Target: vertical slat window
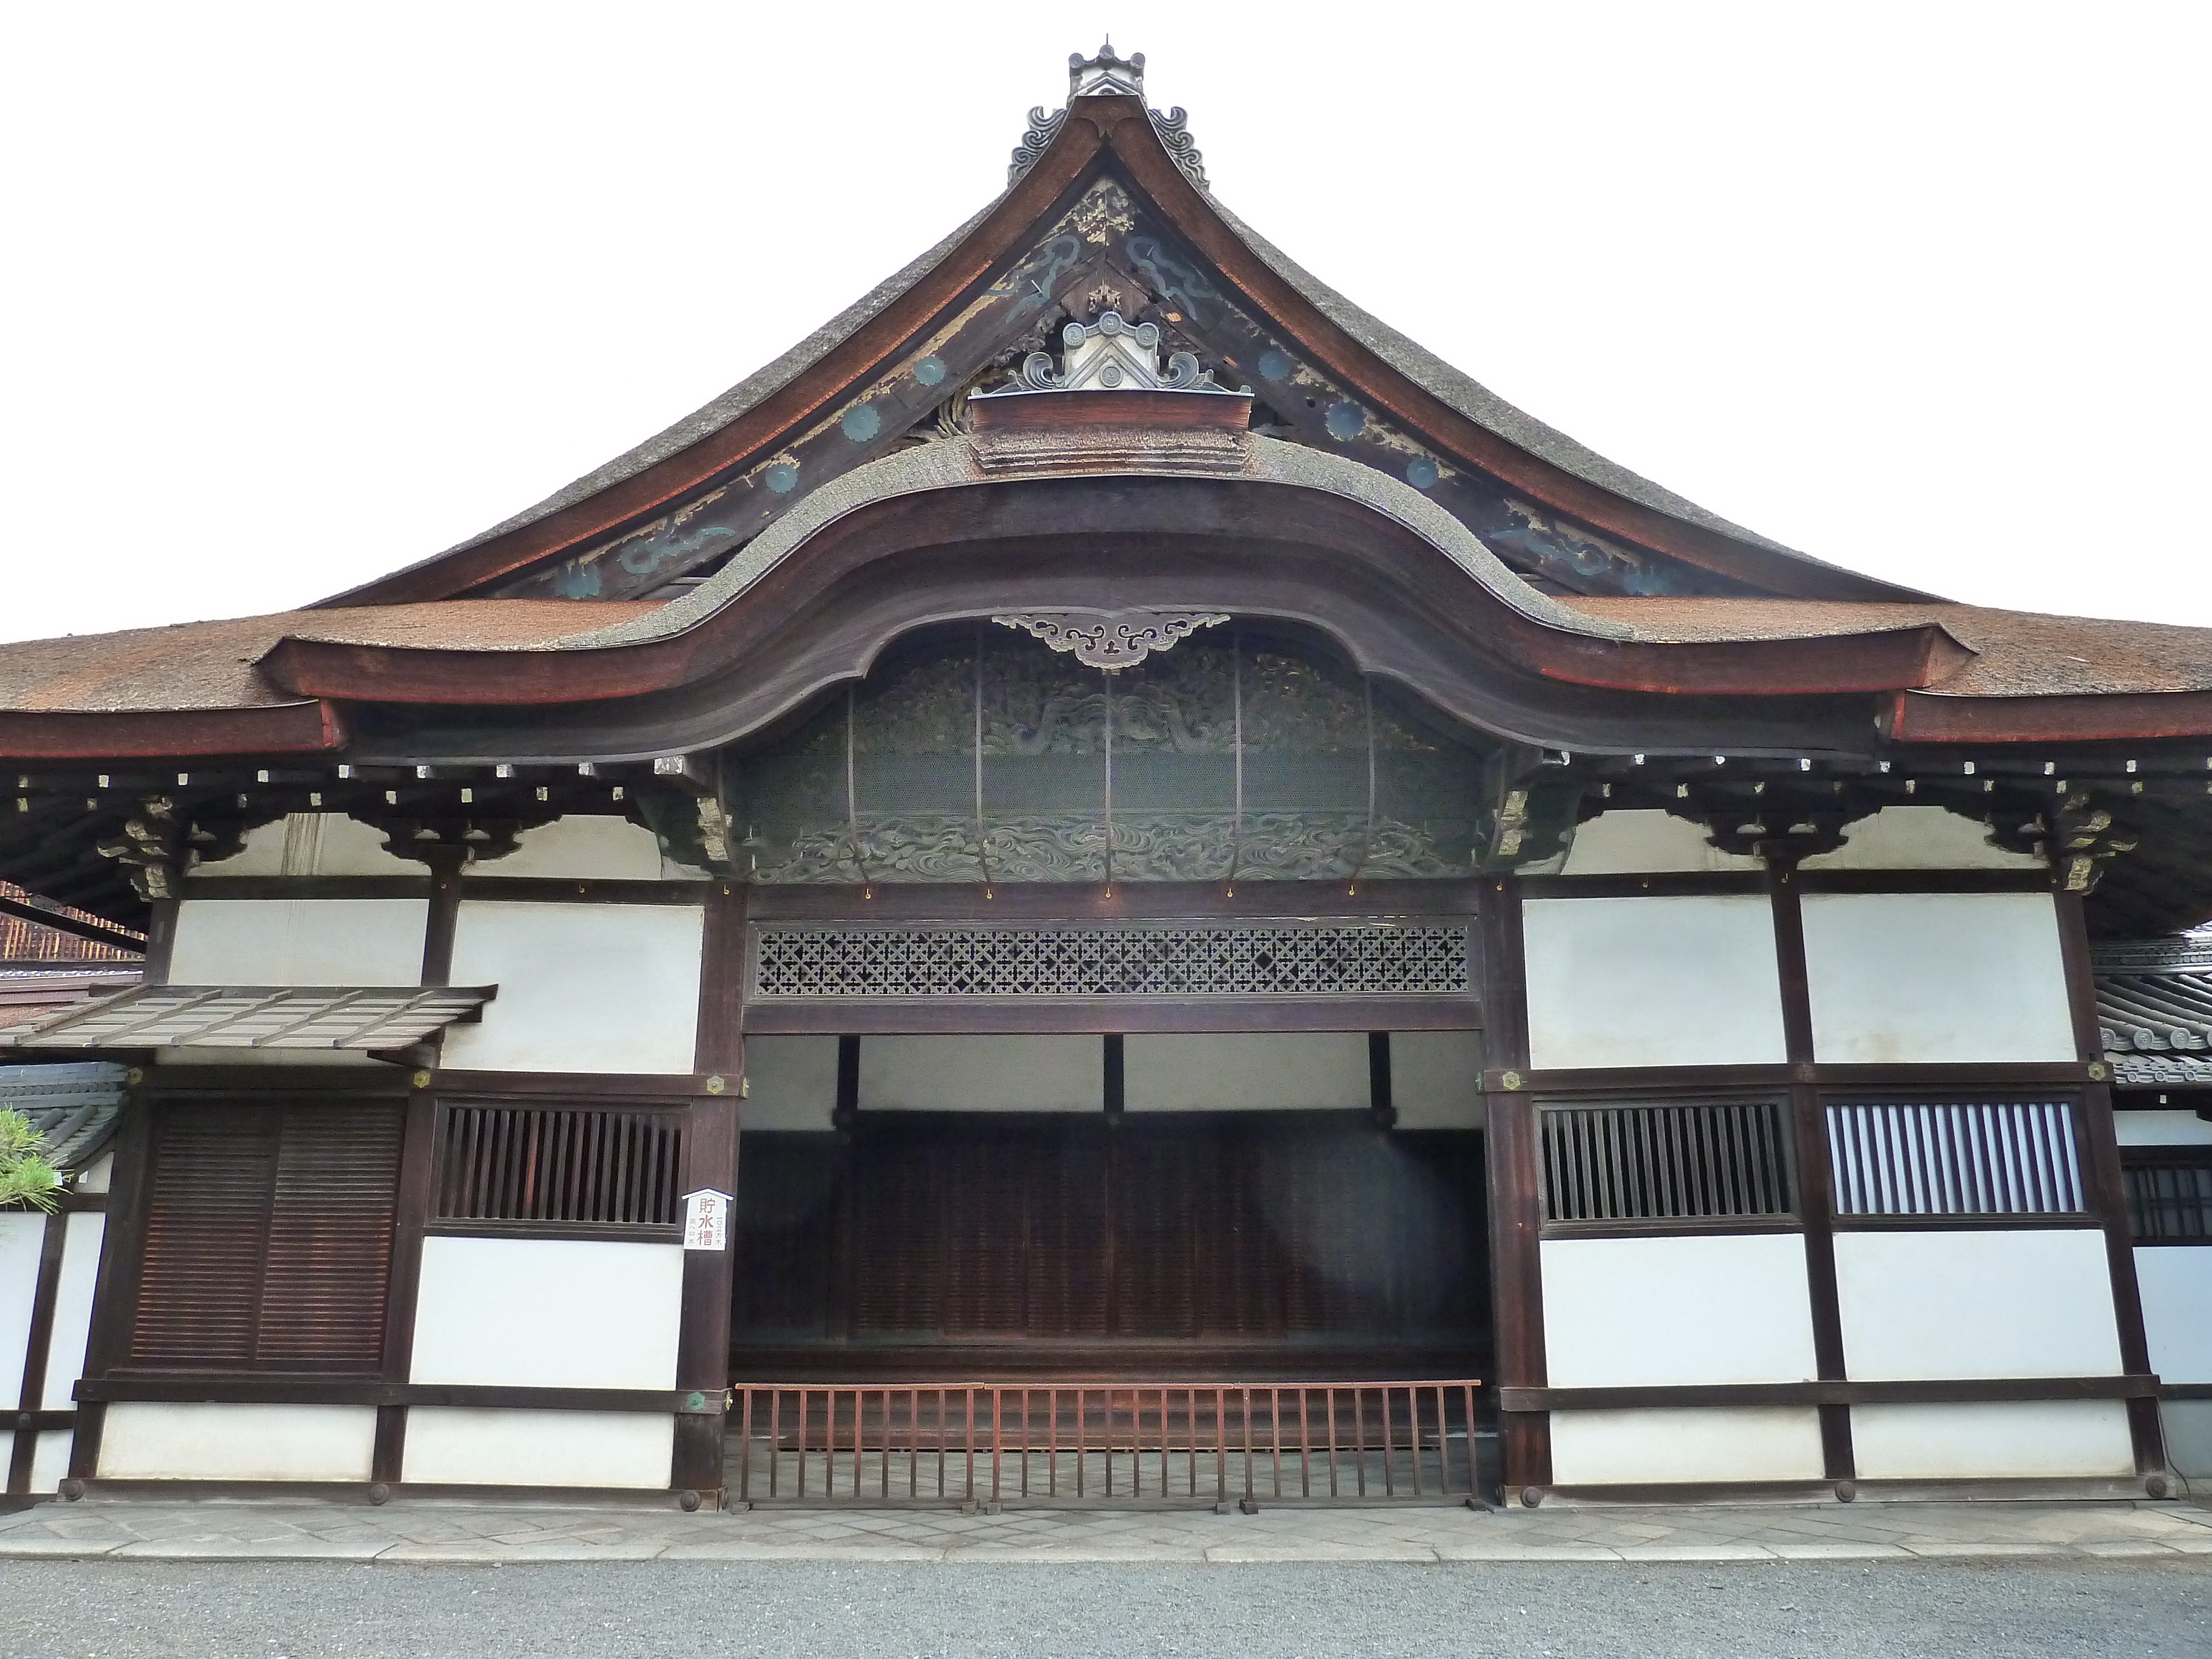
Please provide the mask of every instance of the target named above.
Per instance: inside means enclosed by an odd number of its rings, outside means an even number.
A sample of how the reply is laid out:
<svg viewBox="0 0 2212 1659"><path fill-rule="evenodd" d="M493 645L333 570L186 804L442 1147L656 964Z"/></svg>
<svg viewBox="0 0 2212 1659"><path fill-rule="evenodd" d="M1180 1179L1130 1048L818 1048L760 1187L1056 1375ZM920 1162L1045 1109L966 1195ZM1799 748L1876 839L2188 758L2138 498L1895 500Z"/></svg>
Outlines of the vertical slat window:
<svg viewBox="0 0 2212 1659"><path fill-rule="evenodd" d="M1793 1209L1786 1115L1779 1102L1757 1101L1544 1106L1540 1110L1547 1222L1558 1224L1697 1220L1788 1215Z"/></svg>
<svg viewBox="0 0 2212 1659"><path fill-rule="evenodd" d="M2131 1236L2138 1244L2212 1244L2212 1146L2182 1148L2122 1148L2124 1191Z"/></svg>
<svg viewBox="0 0 2212 1659"><path fill-rule="evenodd" d="M143 1262L130 1350L132 1364L161 1369L374 1372L380 1362L399 1157L401 1109L384 1104L319 1103L277 1107L169 1107L160 1110L155 1129Z"/></svg>
<svg viewBox="0 0 2212 1659"><path fill-rule="evenodd" d="M2065 1102L1950 1103L1829 1103L1826 1109L1835 1207L1838 1216L1945 1216L2080 1213L2084 1207L2073 1105Z"/></svg>
<svg viewBox="0 0 2212 1659"><path fill-rule="evenodd" d="M514 1106L454 1102L444 1108L436 1220L447 1222L509 1222L615 1226L670 1226L680 1224L682 1114L675 1110Z"/></svg>

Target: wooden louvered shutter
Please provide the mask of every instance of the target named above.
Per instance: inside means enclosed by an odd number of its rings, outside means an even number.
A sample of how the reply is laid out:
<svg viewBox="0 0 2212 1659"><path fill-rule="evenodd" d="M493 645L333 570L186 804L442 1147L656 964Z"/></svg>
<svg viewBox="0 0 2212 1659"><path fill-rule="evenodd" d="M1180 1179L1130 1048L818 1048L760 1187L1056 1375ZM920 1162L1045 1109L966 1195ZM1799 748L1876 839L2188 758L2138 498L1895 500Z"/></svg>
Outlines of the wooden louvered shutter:
<svg viewBox="0 0 2212 1659"><path fill-rule="evenodd" d="M396 1106L301 1107L283 1112L256 1358L264 1368L374 1371L381 1363L400 1144L401 1115Z"/></svg>
<svg viewBox="0 0 2212 1659"><path fill-rule="evenodd" d="M381 1362L400 1143L401 1109L389 1104L319 1103L297 1106L166 1108L156 1121L148 1205L145 1252L130 1352L133 1365L167 1369L374 1372Z"/></svg>
<svg viewBox="0 0 2212 1659"><path fill-rule="evenodd" d="M136 1365L246 1368L252 1364L259 1322L259 1297L276 1157L274 1114L249 1109L195 1108L163 1109L157 1117L153 1143L143 1262L130 1355Z"/></svg>

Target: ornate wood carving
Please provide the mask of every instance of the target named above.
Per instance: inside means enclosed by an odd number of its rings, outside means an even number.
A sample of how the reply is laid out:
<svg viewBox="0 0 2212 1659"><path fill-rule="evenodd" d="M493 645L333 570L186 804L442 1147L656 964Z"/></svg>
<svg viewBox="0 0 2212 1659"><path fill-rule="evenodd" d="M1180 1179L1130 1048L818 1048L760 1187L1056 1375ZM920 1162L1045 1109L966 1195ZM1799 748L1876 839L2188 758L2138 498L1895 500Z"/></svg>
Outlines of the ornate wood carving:
<svg viewBox="0 0 2212 1659"><path fill-rule="evenodd" d="M1164 651L1201 629L1224 624L1231 619L1226 612L1132 609L1109 612L1078 610L1012 613L993 617L994 623L1030 633L1056 651L1073 653L1081 664L1110 672L1135 665L1153 652Z"/></svg>

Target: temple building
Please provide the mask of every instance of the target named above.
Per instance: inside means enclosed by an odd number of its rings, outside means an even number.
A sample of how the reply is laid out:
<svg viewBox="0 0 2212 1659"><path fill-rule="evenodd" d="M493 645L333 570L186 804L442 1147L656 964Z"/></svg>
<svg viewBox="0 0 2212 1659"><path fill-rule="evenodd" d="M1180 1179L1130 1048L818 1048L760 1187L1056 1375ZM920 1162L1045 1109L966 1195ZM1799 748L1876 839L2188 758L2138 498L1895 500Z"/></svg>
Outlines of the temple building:
<svg viewBox="0 0 2212 1659"><path fill-rule="evenodd" d="M0 647L0 870L13 915L102 947L46 1000L0 1000L0 1096L50 1127L70 1182L58 1213L0 1212L0 1394L19 1388L9 1492L319 1487L337 1493L624 1491L682 1503L1596 1502L1729 1491L1848 1502L1860 1492L2165 1496L2212 1468L2212 955L2187 933L2212 917L2212 630L2022 614L1953 603L1800 555L1635 476L1512 407L1302 271L1216 200L1184 112L1146 106L1141 56L1074 58L1065 108L1033 111L998 199L817 334L671 428L470 542L304 611Z"/></svg>

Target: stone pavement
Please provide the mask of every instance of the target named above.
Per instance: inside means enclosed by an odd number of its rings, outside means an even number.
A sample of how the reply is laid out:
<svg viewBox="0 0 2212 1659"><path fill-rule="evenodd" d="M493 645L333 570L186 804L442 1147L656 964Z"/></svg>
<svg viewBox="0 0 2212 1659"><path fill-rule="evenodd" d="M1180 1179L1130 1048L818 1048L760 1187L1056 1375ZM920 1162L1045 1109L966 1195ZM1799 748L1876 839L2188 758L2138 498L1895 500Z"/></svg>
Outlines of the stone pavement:
<svg viewBox="0 0 2212 1659"><path fill-rule="evenodd" d="M721 1559L725 1560L1172 1562L1804 1560L1984 1557L2205 1557L2212 1563L2212 1510L2184 1502L1931 1503L1881 1502L1487 1511L1414 1508L1270 1509L1255 1515L1052 1510L966 1516L952 1510L793 1510L696 1514L641 1506L556 1506L401 1498L385 1506L288 1500L158 1502L90 1498L0 1515L0 1557L348 1559L402 1563Z"/></svg>

